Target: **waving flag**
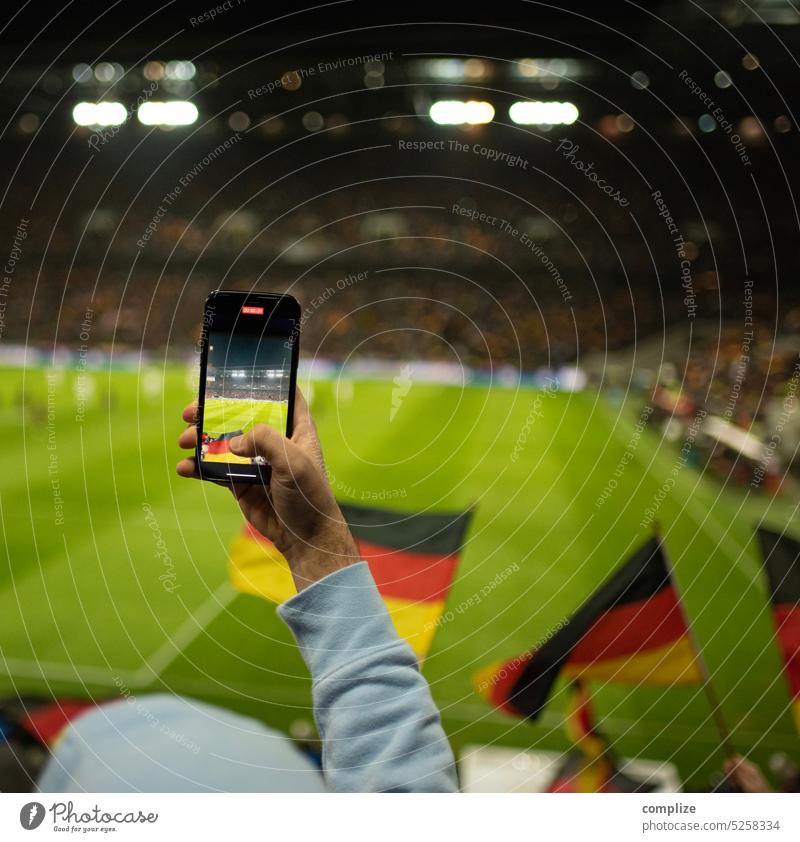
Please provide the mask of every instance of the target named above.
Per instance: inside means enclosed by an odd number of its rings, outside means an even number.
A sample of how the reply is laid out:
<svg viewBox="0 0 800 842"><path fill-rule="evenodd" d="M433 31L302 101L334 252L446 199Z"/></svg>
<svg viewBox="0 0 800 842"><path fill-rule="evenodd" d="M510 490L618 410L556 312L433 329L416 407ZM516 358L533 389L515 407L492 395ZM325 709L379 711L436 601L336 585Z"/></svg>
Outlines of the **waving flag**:
<svg viewBox="0 0 800 842"><path fill-rule="evenodd" d="M778 643L785 663L785 671L793 701L793 713L796 725L800 731L800 542L790 537L761 528L757 532L769 584L771 605Z"/></svg>
<svg viewBox="0 0 800 842"><path fill-rule="evenodd" d="M421 661L430 648L457 567L465 536L473 511L439 514L400 512L340 503L343 513L358 544L361 557L367 562L399 635L411 645ZM272 543L246 524L241 533L234 537L230 548L229 577L234 587L241 592L251 594L279 603L291 597L296 591L286 560Z"/></svg>
<svg viewBox="0 0 800 842"><path fill-rule="evenodd" d="M581 682L574 682L572 696L565 721L565 731L578 750L570 754L548 789L551 792L603 792L614 771L607 742L596 729L590 699L585 687Z"/></svg>
<svg viewBox="0 0 800 842"><path fill-rule="evenodd" d="M569 752L548 787L547 792L578 792L582 793L599 792L610 793L633 792L648 792L654 789L653 785L633 779L619 769L611 748L605 738L596 728L590 697L582 682L575 682L565 721L566 733L575 746L575 750Z"/></svg>
<svg viewBox="0 0 800 842"><path fill-rule="evenodd" d="M694 685L704 681L688 631L679 598L669 572L660 539L654 537L633 554L546 643L536 650L486 668L475 677L476 688L494 705L506 711L536 720L546 703L556 678L561 674L571 679L596 680L629 684L666 685Z"/></svg>

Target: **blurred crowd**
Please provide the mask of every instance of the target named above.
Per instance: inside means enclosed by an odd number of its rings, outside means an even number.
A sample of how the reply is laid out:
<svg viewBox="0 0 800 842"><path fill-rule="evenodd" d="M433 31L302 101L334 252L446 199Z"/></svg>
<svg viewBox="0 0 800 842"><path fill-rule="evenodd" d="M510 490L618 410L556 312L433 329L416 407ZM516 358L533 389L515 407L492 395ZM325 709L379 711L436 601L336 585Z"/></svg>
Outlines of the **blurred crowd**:
<svg viewBox="0 0 800 842"><path fill-rule="evenodd" d="M342 361L352 355L446 360L481 369L505 364L524 369L572 362L590 354L623 348L687 315L676 262L669 243L655 236L645 244L629 212L611 203L584 179L578 179L579 195L557 194L543 175L523 193L458 178L408 177L358 185L354 173L352 185L329 190L309 182L292 191L282 187L219 195L213 179L198 181L189 199L164 200L164 188L131 202L115 185L86 187L87 200L49 226L39 217L32 219L16 286L34 292L34 297L9 296L17 317L9 319L5 339L52 345L80 346L81 324L90 316L92 346L182 350L195 344L204 296L215 287L292 292L304 308L303 343L306 352ZM692 294L718 311L718 285L715 274L697 270ZM665 265L662 276L653 272L654 254Z"/></svg>
<svg viewBox="0 0 800 842"><path fill-rule="evenodd" d="M718 335L695 344L682 372L681 392L696 406L704 407L708 412L721 417L745 430L752 430L772 422L776 406L772 400L789 394L793 377L797 377L800 360L800 308L792 308L781 321L778 332L768 322L755 325L751 338L744 335L740 325L724 324Z"/></svg>
<svg viewBox="0 0 800 842"><path fill-rule="evenodd" d="M791 308L777 326L768 322L754 322L743 329L741 323L726 322L718 331L692 344L687 358L676 359L662 367L655 396L666 431L674 438L684 440L691 460L706 465L719 476L743 486L778 493L796 494L800 470L798 451L800 444L800 308Z"/></svg>
<svg viewBox="0 0 800 842"><path fill-rule="evenodd" d="M53 184L33 215L22 196L11 195L2 213L8 228L30 215L21 255L6 291L2 338L7 342L94 351L139 350L184 356L196 347L205 295L215 288L290 292L302 307L302 355L342 362L357 358L438 360L483 370L511 367L523 371L601 360L612 352L630 350L679 326L712 325L711 333L696 330L690 343L665 347L664 384L687 409L701 408L758 435L775 428L793 371L800 328L800 291L785 283L778 294L766 249L748 252L749 275L742 274L735 235L720 223L725 207L703 219L691 192L647 183L610 160L596 159L595 167L614 173L614 185L629 205L613 202L571 166L530 166L524 172L463 157L461 168L437 158L424 167L419 159L391 152L397 174L375 179L369 166L312 167L306 176L277 176L263 160L217 162L186 186L186 157L139 183L115 177L102 158L60 197ZM757 207L737 201L737 227L748 236L758 236ZM771 235L784 242L786 219L775 219ZM665 212L674 217L677 234L666 225Z"/></svg>

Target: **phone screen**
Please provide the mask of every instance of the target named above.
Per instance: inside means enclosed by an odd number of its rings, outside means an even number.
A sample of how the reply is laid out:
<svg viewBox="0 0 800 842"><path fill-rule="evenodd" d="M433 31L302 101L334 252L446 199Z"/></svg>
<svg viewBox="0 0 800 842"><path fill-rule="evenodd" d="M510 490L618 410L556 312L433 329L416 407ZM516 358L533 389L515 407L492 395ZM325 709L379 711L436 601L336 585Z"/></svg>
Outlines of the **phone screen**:
<svg viewBox="0 0 800 842"><path fill-rule="evenodd" d="M255 425L266 424L289 436L296 374L298 320L293 317L299 306L290 296L264 296L240 293L219 293L209 299L206 309L204 349L204 364L201 368L201 420L198 441L198 457L201 463L201 473L209 478L260 479L260 467L267 465L263 457L243 457L231 453L230 440L251 430Z"/></svg>

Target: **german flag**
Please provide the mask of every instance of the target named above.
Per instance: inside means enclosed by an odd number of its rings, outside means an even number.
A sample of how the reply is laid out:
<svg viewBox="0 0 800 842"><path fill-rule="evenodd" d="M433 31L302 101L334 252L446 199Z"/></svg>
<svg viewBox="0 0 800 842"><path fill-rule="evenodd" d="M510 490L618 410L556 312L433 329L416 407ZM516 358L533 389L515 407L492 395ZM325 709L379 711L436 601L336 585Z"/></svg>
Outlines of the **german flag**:
<svg viewBox="0 0 800 842"><path fill-rule="evenodd" d="M349 504L339 504L358 545L362 558L367 562L399 635L411 645L421 661L430 648L457 566L473 510L455 513L437 514L392 511ZM229 578L237 590L280 603L291 597L296 591L286 560L272 543L246 524L242 532L234 537L230 547Z"/></svg>
<svg viewBox="0 0 800 842"><path fill-rule="evenodd" d="M564 780L563 771L557 788L548 791L602 792L614 771L610 758L608 744L595 728L593 712L589 695L583 683L578 681L573 684L573 696L570 702L565 723L566 733L579 751L582 761L575 769L571 781Z"/></svg>
<svg viewBox="0 0 800 842"><path fill-rule="evenodd" d="M551 638L536 650L486 668L475 677L477 689L497 708L535 720L546 703L556 678L561 674L574 680L596 680L638 685L690 685L702 683L702 676L687 629L678 594L671 579L660 540L654 537L630 557Z"/></svg>
<svg viewBox="0 0 800 842"><path fill-rule="evenodd" d="M633 792L648 792L654 789L652 785L637 781L620 771L610 746L595 725L590 696L582 682L574 682L572 696L565 721L565 731L577 749L569 752L547 789L548 792L610 793Z"/></svg>
<svg viewBox="0 0 800 842"><path fill-rule="evenodd" d="M593 710L588 692L582 682L576 680L573 684L573 695L567 713L565 724L566 733L570 739L582 752L587 757L594 760L604 755L608 748L605 740L597 731L594 724Z"/></svg>
<svg viewBox="0 0 800 842"><path fill-rule="evenodd" d="M778 643L784 659L786 675L793 701L793 714L797 728L800 732L800 542L790 537L760 527L757 532L769 585L771 605Z"/></svg>
<svg viewBox="0 0 800 842"><path fill-rule="evenodd" d="M644 781L636 780L618 769L612 758L607 761L607 767L596 771L589 766L585 757L578 751L570 751L547 787L547 793L648 793L656 790L656 785Z"/></svg>
<svg viewBox="0 0 800 842"><path fill-rule="evenodd" d="M612 770L604 764L599 768L595 769L587 760L580 751L572 751L568 753L545 791L549 793L584 793L605 792Z"/></svg>
<svg viewBox="0 0 800 842"><path fill-rule="evenodd" d="M213 439L204 440L204 452L203 461L212 462L249 464L252 460L248 457L237 456L230 451L230 440L233 438L243 434L243 430L234 430L236 431L222 433L217 438Z"/></svg>
<svg viewBox="0 0 800 842"><path fill-rule="evenodd" d="M241 429L236 431L221 434L215 439L209 440L207 444L207 451L209 454L218 455L230 453L230 440L244 433Z"/></svg>

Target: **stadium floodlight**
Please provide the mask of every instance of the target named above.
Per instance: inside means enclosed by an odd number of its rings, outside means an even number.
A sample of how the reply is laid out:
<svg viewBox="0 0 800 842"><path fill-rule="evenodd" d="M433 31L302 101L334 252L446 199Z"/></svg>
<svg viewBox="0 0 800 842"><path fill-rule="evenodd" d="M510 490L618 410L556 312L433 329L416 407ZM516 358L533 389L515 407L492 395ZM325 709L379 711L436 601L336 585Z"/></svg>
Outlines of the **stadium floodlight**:
<svg viewBox="0 0 800 842"><path fill-rule="evenodd" d="M521 125L569 125L575 122L580 114L577 108L572 102L546 101L519 101L512 104L509 109L509 116L512 122Z"/></svg>
<svg viewBox="0 0 800 842"><path fill-rule="evenodd" d="M127 118L127 110L123 104L118 102L80 102L73 109L72 114L74 122L80 126L100 127L121 125Z"/></svg>
<svg viewBox="0 0 800 842"><path fill-rule="evenodd" d="M451 100L435 101L430 108L429 115L433 122L439 125L462 125L467 124L472 125L485 124L491 122L495 113L494 107L489 102L472 100L468 101Z"/></svg>
<svg viewBox="0 0 800 842"><path fill-rule="evenodd" d="M137 112L138 120L145 125L164 125L173 126L190 125L198 119L198 109L193 103L186 101L174 100L172 101L150 101L141 104Z"/></svg>

